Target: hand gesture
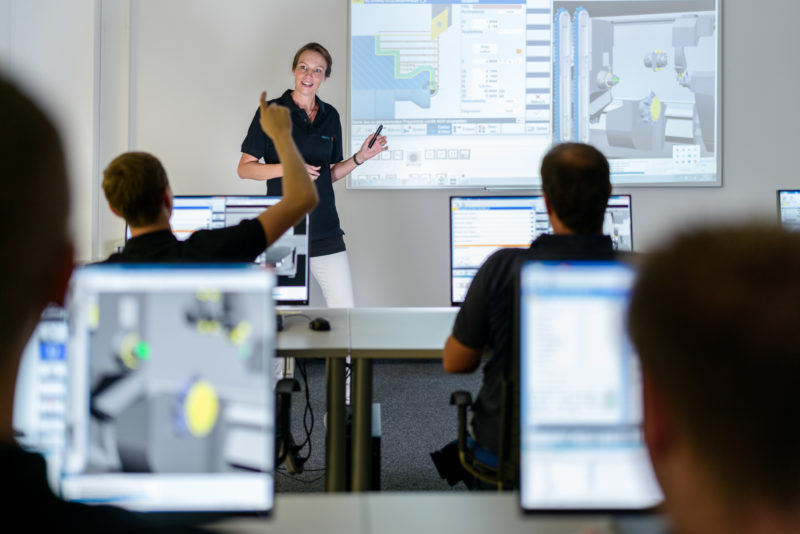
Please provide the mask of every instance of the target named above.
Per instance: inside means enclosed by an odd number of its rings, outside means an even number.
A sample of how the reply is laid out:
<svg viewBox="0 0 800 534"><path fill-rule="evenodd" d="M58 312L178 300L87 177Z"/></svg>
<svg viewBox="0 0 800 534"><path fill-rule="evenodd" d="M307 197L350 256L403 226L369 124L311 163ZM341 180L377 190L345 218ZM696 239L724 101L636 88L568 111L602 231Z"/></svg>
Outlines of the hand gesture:
<svg viewBox="0 0 800 534"><path fill-rule="evenodd" d="M359 162L363 163L365 161L370 159L381 152L388 149L387 138L382 135L378 135L371 149L368 145L374 134L370 134L364 141L356 156Z"/></svg>
<svg viewBox="0 0 800 534"><path fill-rule="evenodd" d="M267 104L266 99L266 90L260 95L260 124L263 131L267 135L272 139L283 134L291 134L291 120L288 108L275 104Z"/></svg>
<svg viewBox="0 0 800 534"><path fill-rule="evenodd" d="M320 166L316 166L310 165L306 163L305 166L308 173L312 181L316 181L318 179L319 175Z"/></svg>

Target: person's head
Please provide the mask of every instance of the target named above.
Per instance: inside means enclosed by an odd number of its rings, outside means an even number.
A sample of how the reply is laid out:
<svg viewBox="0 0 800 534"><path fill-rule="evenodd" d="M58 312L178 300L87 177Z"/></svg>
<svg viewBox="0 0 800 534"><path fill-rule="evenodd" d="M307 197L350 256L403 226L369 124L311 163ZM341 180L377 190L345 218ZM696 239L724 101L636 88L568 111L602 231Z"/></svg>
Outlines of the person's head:
<svg viewBox="0 0 800 534"><path fill-rule="evenodd" d="M553 147L545 156L541 165L542 188L552 220L553 211L557 218L571 232L577 234L600 234L611 189L609 165L604 155L597 149L589 145L578 143L562 143Z"/></svg>
<svg viewBox="0 0 800 534"><path fill-rule="evenodd" d="M327 49L318 43L312 42L301 47L295 54L292 65L292 73L295 79L295 89L304 92L315 93L323 81L327 80L331 73L332 59L330 54Z"/></svg>
<svg viewBox="0 0 800 534"><path fill-rule="evenodd" d="M0 267L0 372L9 373L16 369L18 358L43 309L48 302L62 302L72 268L73 250L69 233L69 189L61 140L53 124L36 104L11 83L0 76L0 199L4 200L0 214L0 246L3 256Z"/></svg>
<svg viewBox="0 0 800 534"><path fill-rule="evenodd" d="M166 173L160 161L151 154L143 152L126 152L115 158L104 170L102 186L106 197L113 212L124 218L131 227L142 227L156 224L164 211L165 203L171 202L171 193Z"/></svg>
<svg viewBox="0 0 800 534"><path fill-rule="evenodd" d="M645 435L653 465L666 497L667 507L676 518L696 517L701 511L682 488L697 487L701 480L724 507L740 511L757 502L779 510L800 510L800 368L800 236L772 226L753 224L746 226L699 230L680 235L645 260L632 295L628 320L631 337L641 359L645 388Z"/></svg>

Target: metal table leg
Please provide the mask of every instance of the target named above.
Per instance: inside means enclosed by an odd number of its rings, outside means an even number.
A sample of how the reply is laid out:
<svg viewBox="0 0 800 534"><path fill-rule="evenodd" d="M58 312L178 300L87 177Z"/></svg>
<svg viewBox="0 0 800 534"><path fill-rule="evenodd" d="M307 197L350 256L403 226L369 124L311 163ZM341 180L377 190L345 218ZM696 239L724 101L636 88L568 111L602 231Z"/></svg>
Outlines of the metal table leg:
<svg viewBox="0 0 800 534"><path fill-rule="evenodd" d="M342 492L347 491L345 473L346 450L345 435L346 431L345 406L345 362L343 358L328 357L326 361L327 406L326 459L326 475L325 486L327 492Z"/></svg>
<svg viewBox="0 0 800 534"><path fill-rule="evenodd" d="M372 383L372 361L367 358L355 358L353 382L355 383L355 390L351 398L353 405L352 487L352 491L368 491L372 489L370 485L371 477L371 437L372 431L371 427Z"/></svg>

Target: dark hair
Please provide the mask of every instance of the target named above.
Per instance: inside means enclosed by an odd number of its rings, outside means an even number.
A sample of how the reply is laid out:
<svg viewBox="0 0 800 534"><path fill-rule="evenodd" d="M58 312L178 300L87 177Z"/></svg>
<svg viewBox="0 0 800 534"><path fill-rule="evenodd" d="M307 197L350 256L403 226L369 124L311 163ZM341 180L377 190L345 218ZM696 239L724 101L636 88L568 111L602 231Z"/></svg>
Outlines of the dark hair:
<svg viewBox="0 0 800 534"><path fill-rule="evenodd" d="M602 230L604 216L611 190L609 167L608 161L600 151L589 145L578 143L561 143L552 148L544 157L541 167L542 186L543 192L558 217L569 229L578 234L599 234Z"/></svg>
<svg viewBox="0 0 800 534"><path fill-rule="evenodd" d="M800 495L800 285L800 234L791 234L774 226L751 224L746 226L701 230L681 235L645 261L635 286L629 312L629 329L645 371L670 407L678 426L685 430L699 458L707 465L723 495L733 499L768 498L780 505L794 504Z"/></svg>
<svg viewBox="0 0 800 534"><path fill-rule="evenodd" d="M52 288L53 268L58 257L69 243L69 188L61 139L52 122L37 105L13 84L0 75L0 199L4 200L0 214L0 249L3 253L0 270L0 338L4 345L0 352L13 348L33 314L38 314L46 303L47 292Z"/></svg>
<svg viewBox="0 0 800 534"><path fill-rule="evenodd" d="M126 152L114 159L104 171L102 186L106 197L112 207L121 214L128 224L134 227L149 225L157 221L162 205L163 191L169 184L165 170L159 160L153 155L143 152Z"/></svg>
<svg viewBox="0 0 800 534"><path fill-rule="evenodd" d="M332 65L332 57L326 48L320 44L315 42L304 44L295 54L292 65L292 70L296 70L299 59L303 52L308 51L313 51L322 55L326 62L325 76L326 78L330 77Z"/></svg>

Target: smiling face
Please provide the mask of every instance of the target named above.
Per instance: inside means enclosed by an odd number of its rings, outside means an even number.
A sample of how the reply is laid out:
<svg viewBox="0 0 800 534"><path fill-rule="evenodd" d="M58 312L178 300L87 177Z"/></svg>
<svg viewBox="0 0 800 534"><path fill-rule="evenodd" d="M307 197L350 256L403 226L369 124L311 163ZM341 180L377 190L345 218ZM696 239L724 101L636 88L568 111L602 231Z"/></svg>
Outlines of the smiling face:
<svg viewBox="0 0 800 534"><path fill-rule="evenodd" d="M325 72L328 66L326 60L320 53L310 50L306 50L300 56L295 67L292 72L295 79L295 85L294 90L303 95L310 96L314 96L322 82L326 80Z"/></svg>

